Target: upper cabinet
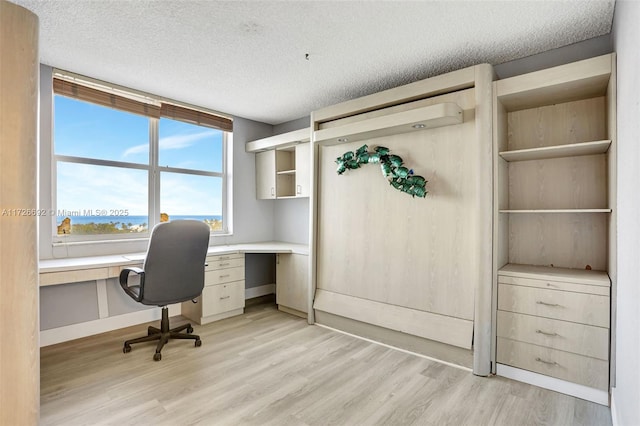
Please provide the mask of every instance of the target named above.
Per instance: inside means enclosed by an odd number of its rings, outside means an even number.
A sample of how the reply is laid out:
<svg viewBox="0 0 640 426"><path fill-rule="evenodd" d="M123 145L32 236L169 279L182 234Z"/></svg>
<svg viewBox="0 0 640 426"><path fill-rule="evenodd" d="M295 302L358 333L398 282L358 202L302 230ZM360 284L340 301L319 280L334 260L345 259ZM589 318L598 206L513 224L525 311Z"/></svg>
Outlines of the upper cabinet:
<svg viewBox="0 0 640 426"><path fill-rule="evenodd" d="M310 190L310 128L303 129L246 143L246 152L256 152L256 198L261 199L274 199L308 197Z"/></svg>

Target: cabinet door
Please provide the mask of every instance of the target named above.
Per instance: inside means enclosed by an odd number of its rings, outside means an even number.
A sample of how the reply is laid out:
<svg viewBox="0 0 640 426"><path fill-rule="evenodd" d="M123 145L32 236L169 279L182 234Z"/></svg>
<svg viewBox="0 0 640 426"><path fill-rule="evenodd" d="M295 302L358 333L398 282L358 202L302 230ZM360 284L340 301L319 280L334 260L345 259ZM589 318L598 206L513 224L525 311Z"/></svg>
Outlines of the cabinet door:
<svg viewBox="0 0 640 426"><path fill-rule="evenodd" d="M276 199L276 173L275 150L269 150L262 152L256 153L256 197L259 199Z"/></svg>
<svg viewBox="0 0 640 426"><path fill-rule="evenodd" d="M297 254L279 254L276 269L276 303L283 306L303 312L307 313L308 295L308 256Z"/></svg>
<svg viewBox="0 0 640 426"><path fill-rule="evenodd" d="M303 143L295 147L295 156L296 172L295 185L296 183L295 192L295 197L309 197L310 193L310 143Z"/></svg>

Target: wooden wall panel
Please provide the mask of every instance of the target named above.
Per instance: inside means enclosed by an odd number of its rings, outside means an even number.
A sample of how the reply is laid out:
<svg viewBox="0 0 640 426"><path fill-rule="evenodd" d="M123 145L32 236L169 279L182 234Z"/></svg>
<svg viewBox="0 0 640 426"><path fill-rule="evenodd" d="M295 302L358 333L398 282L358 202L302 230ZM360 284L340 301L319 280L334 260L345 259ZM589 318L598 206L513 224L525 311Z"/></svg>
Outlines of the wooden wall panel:
<svg viewBox="0 0 640 426"><path fill-rule="evenodd" d="M0 309L0 425L33 425L38 423L39 409L38 280L37 221L37 131L38 79L38 26L37 17L26 9L5 1L0 0L0 209Z"/></svg>
<svg viewBox="0 0 640 426"><path fill-rule="evenodd" d="M605 154L596 155L529 161L512 162L508 164L509 209L607 209L607 160Z"/></svg>
<svg viewBox="0 0 640 426"><path fill-rule="evenodd" d="M404 159L406 165L428 180L426 199L414 198L389 186L377 165L368 165L360 169L348 171L340 177L336 173L335 159L347 151L357 149L362 143L352 143L320 147L318 158L318 215L323 219L318 223L317 288L356 297L469 320L474 317L474 289L476 284L478 265L476 217L478 211L476 178L478 171L475 119L472 112L465 112L464 124L371 140L369 146L383 145ZM473 88L449 95L460 103L475 102Z"/></svg>
<svg viewBox="0 0 640 426"><path fill-rule="evenodd" d="M594 270L607 270L607 244L609 215L601 213L560 213L556 214L511 214L509 218L509 263L550 266L583 269L588 265Z"/></svg>
<svg viewBox="0 0 640 426"><path fill-rule="evenodd" d="M605 115L605 97L598 97L589 99L558 104L508 113L508 150L514 150L591 141L603 140L607 138Z"/></svg>

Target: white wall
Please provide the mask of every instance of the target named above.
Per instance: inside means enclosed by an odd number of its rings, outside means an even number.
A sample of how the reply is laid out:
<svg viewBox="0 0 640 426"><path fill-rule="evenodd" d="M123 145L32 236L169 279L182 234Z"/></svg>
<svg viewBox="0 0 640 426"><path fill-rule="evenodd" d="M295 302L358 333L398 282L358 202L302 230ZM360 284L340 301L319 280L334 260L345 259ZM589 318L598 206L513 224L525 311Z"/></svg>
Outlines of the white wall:
<svg viewBox="0 0 640 426"><path fill-rule="evenodd" d="M619 0L616 4L613 33L614 37L614 47L617 54L618 188L617 200L618 238L617 320L616 375L616 386L613 391L613 401L612 412L615 422L620 425L640 425L640 332L637 328L640 324L640 287L638 267L640 258L640 79L638 75L640 68L640 57L638 48L640 41L640 2Z"/></svg>

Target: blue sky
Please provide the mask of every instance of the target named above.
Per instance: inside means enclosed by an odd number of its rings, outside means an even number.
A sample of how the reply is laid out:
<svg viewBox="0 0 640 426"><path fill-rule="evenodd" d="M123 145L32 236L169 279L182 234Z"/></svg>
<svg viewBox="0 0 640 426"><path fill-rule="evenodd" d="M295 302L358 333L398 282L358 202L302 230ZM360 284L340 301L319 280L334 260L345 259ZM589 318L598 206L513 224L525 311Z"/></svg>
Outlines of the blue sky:
<svg viewBox="0 0 640 426"><path fill-rule="evenodd" d="M55 154L141 164L149 164L149 118L59 96L55 96L54 127ZM123 168L59 162L57 173L57 210L118 209L128 209L130 215L147 215L148 171ZM161 166L220 172L222 171L222 131L162 118L159 127L159 162ZM171 215L221 215L221 178L163 172L161 176L161 210Z"/></svg>

